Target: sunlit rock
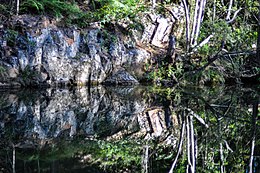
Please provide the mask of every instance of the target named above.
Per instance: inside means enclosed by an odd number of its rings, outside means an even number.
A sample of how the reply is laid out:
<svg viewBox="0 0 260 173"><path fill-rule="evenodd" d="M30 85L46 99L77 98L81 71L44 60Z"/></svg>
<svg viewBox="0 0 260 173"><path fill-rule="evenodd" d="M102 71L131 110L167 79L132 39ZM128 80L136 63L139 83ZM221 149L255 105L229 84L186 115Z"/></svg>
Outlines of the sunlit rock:
<svg viewBox="0 0 260 173"><path fill-rule="evenodd" d="M138 81L131 75L123 69L117 69L119 70L115 70L104 82L105 84L112 85L134 85L138 84Z"/></svg>
<svg viewBox="0 0 260 173"><path fill-rule="evenodd" d="M167 19L165 18L157 18L158 28L157 26L156 32L152 40L152 44L158 47L163 47L167 46L164 44L168 42L169 34L170 34L173 23Z"/></svg>
<svg viewBox="0 0 260 173"><path fill-rule="evenodd" d="M85 85L88 83L96 84L103 83L111 74L111 72L123 67L126 72L131 74L138 81L144 79L144 66L153 55L143 47L137 46L119 35L113 35L109 31L96 27L81 29L75 27L65 28L60 28L55 25L55 21L51 21L46 17L22 15L10 20L12 26L19 26L24 32L23 34L14 30L15 37L12 41L15 47L7 44L8 33L1 35L0 42L3 52L0 64L10 69L13 68L19 70L11 72L7 79L0 78L1 85L7 87L12 86L10 79L14 82L19 83L24 86L31 85L35 86L42 85L49 86L56 85L54 86L75 85ZM168 26L164 25L166 20L169 21L169 19L159 19L158 16L155 16L159 23L159 27L147 27L151 25L145 25L145 29L150 35L156 30L155 35L151 38L147 39L147 43L153 42L156 45L163 44L168 36L167 29L171 27L171 23L168 23ZM143 33L144 40L140 41L146 44L145 38L146 32ZM8 30L4 26L1 31Z"/></svg>

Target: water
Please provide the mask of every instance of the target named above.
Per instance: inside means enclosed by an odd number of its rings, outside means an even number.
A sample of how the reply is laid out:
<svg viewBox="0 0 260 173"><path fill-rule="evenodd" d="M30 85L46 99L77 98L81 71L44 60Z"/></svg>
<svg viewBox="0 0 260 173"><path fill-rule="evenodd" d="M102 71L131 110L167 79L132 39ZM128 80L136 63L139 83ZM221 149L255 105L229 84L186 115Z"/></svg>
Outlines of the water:
<svg viewBox="0 0 260 173"><path fill-rule="evenodd" d="M100 87L86 88L27 90L16 90L0 91L0 172L26 173L35 172L101 172L143 172L147 173L174 172L260 172L260 141L259 134L260 129L259 98L259 88L226 87L210 88L200 88L196 87L184 88L166 88L146 87L124 88L120 87L114 88Z"/></svg>

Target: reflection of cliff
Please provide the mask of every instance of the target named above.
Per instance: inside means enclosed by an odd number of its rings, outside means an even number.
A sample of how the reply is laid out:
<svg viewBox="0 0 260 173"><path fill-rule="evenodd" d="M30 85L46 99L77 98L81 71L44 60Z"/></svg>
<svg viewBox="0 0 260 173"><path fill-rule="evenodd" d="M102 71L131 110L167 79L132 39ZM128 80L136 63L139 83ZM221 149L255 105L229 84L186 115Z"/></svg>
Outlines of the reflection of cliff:
<svg viewBox="0 0 260 173"><path fill-rule="evenodd" d="M49 89L45 91L20 91L9 93L2 93L0 100L0 136L6 136L8 129L12 131L13 136L42 139L51 139L62 136L72 137L78 134L84 135L90 137L96 136L97 137L120 137L131 134L154 136L159 137L167 127L167 122L170 117L166 115L164 109L157 109L146 111L150 106L144 97L143 90L139 88L111 88L105 89L101 87L91 88L90 91L86 88L78 88L72 91L65 89Z"/></svg>

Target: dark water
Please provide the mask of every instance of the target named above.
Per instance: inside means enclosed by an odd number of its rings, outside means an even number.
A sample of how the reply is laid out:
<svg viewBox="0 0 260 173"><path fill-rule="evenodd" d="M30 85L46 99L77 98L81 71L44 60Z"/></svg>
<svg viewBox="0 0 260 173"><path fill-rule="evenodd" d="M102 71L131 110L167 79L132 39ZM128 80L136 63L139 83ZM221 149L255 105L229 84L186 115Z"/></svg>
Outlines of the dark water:
<svg viewBox="0 0 260 173"><path fill-rule="evenodd" d="M43 172L86 172L96 173L103 172L151 172L155 173L174 172L236 172L260 172L260 139L259 88L228 87L208 88L166 88L146 87L124 88L105 88L101 87L91 88L57 89L38 90L0 91L0 172L14 172L18 173Z"/></svg>

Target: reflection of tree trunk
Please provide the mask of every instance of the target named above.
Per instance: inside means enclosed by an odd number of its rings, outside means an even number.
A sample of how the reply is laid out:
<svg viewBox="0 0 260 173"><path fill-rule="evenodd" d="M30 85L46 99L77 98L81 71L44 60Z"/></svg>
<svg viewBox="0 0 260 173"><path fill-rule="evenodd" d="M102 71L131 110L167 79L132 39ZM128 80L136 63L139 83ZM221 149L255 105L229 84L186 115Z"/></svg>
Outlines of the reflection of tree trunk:
<svg viewBox="0 0 260 173"><path fill-rule="evenodd" d="M191 151L192 165L192 171L190 171L194 173L195 171L195 167L196 163L195 158L195 147L194 132L193 121L193 117L191 116L189 116L190 122L191 136Z"/></svg>
<svg viewBox="0 0 260 173"><path fill-rule="evenodd" d="M143 161L142 160L143 164L142 163L143 167L143 171L141 172L146 173L148 173L148 169L149 159L149 147L147 144L144 148L144 152Z"/></svg>
<svg viewBox="0 0 260 173"><path fill-rule="evenodd" d="M223 173L225 172L224 161L224 154L223 149L222 138L221 140L222 134L221 123L219 119L218 120L218 138L220 142L219 145L220 145L219 148L220 162L220 172Z"/></svg>
<svg viewBox="0 0 260 173"><path fill-rule="evenodd" d="M253 137L251 147L250 164L249 162L249 173L253 173L253 162L254 156L255 142L255 137Z"/></svg>
<svg viewBox="0 0 260 173"><path fill-rule="evenodd" d="M197 144L195 140L194 130L193 121L193 116L189 114L191 113L185 114L186 110L184 110L183 113L182 127L180 137L178 148L178 151L170 170L169 173L172 173L174 168L175 167L181 151L184 138L184 133L186 128L186 134L187 156L188 164L186 170L188 172L194 173L195 172L196 158L197 157L196 154Z"/></svg>
<svg viewBox="0 0 260 173"><path fill-rule="evenodd" d="M16 157L15 159L16 154L15 147L13 144L13 156L12 165L12 169L13 171L11 172L15 173L16 172L15 169L15 163Z"/></svg>
<svg viewBox="0 0 260 173"><path fill-rule="evenodd" d="M186 122L187 138L187 151L188 161L187 172L189 172L194 173L195 171L195 147L194 132L193 121L192 116L187 115L186 118Z"/></svg>
<svg viewBox="0 0 260 173"><path fill-rule="evenodd" d="M40 169L40 162L38 158L37 163L37 167L38 171L36 172L40 173L41 172Z"/></svg>
<svg viewBox="0 0 260 173"><path fill-rule="evenodd" d="M185 126L185 122L183 119L182 124L182 125L180 137L178 148L178 151L173 163L172 164L171 168L169 172L169 173L173 173L173 170L176 164L179 157L180 153L182 149L183 140L184 136Z"/></svg>
<svg viewBox="0 0 260 173"><path fill-rule="evenodd" d="M225 172L224 169L225 171L224 166L224 160L223 147L222 142L220 142L220 147L219 151L220 153L220 167L221 173L224 173Z"/></svg>
<svg viewBox="0 0 260 173"><path fill-rule="evenodd" d="M189 168L192 164L191 163L190 146L191 146L190 143L190 127L188 126L190 126L188 118L188 116L186 116L186 132L187 136L186 134L187 138L186 136L187 140L187 151L188 161L188 165L187 170L189 170Z"/></svg>
<svg viewBox="0 0 260 173"><path fill-rule="evenodd" d="M258 112L258 100L254 102L253 107L252 122L252 134L251 149L250 159L249 168L249 173L253 173L254 172L253 170L254 154L255 146L256 130L256 120Z"/></svg>

